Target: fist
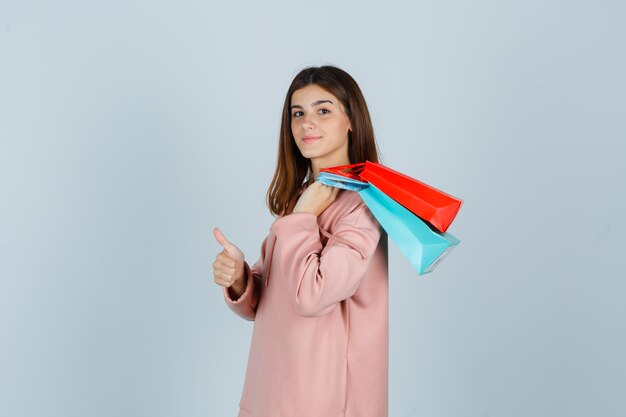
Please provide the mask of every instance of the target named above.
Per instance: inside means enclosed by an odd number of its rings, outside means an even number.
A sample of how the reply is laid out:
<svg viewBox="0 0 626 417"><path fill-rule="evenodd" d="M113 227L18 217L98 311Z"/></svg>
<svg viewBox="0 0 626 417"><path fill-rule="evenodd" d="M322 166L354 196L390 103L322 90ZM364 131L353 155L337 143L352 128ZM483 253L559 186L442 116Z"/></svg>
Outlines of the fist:
<svg viewBox="0 0 626 417"><path fill-rule="evenodd" d="M318 216L333 202L334 202L339 191L339 188L326 185L318 181L315 181L305 189L305 190L300 196L293 210L293 213L302 212L308 212Z"/></svg>
<svg viewBox="0 0 626 417"><path fill-rule="evenodd" d="M215 283L224 287L232 287L242 291L244 287L244 255L241 250L227 240L218 228L214 228L213 232L216 239L224 249L217 255L213 265L213 274Z"/></svg>

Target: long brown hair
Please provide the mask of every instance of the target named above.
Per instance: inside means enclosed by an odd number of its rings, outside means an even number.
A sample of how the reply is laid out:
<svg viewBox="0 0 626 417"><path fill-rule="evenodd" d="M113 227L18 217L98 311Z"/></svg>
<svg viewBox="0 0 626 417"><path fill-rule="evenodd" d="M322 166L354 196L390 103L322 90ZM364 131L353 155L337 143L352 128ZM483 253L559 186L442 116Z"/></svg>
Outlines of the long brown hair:
<svg viewBox="0 0 626 417"><path fill-rule="evenodd" d="M368 109L362 93L356 81L345 71L334 66L326 65L317 67L306 67L296 75L287 92L283 107L276 168L266 196L269 209L272 214L280 216L287 214L293 209L294 200L307 177L312 178L310 159L304 158L296 145L291 129L291 97L295 91L311 84L315 84L332 94L340 101L351 123L351 130L348 134L348 156L351 164L368 161L379 162L378 150Z"/></svg>

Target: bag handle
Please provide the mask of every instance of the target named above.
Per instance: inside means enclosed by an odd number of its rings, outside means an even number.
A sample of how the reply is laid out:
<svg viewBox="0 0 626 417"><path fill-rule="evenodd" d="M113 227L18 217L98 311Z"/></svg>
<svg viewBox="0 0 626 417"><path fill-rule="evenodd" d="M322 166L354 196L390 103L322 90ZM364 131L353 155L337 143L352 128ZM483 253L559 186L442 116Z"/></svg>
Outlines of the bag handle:
<svg viewBox="0 0 626 417"><path fill-rule="evenodd" d="M327 185L339 188L358 192L370 186L368 183L356 179L350 178L325 171L327 172L320 172L318 176L317 181Z"/></svg>
<svg viewBox="0 0 626 417"><path fill-rule="evenodd" d="M363 170L365 166L365 162L361 162L363 163L359 163L337 166L329 168L322 168L318 171L323 172L327 172L356 180L365 182L359 175ZM343 172L348 171L350 172Z"/></svg>

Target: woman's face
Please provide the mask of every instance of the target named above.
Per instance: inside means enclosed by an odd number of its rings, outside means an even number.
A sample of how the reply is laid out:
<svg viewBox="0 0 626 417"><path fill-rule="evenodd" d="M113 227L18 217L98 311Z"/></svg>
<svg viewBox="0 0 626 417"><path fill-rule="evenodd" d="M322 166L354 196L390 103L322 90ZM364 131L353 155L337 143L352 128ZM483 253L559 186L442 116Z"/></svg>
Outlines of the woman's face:
<svg viewBox="0 0 626 417"><path fill-rule="evenodd" d="M311 84L293 92L291 99L291 130L297 146L304 157L311 159L313 166L322 167L348 164L348 131L352 129L349 118L345 113L343 107L337 98L316 84Z"/></svg>

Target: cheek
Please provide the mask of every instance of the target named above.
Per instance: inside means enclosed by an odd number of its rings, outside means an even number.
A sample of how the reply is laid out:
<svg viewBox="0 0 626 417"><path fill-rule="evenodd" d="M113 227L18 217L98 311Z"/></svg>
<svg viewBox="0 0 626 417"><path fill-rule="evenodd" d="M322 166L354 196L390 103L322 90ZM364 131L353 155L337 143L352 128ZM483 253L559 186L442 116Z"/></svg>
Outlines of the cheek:
<svg viewBox="0 0 626 417"><path fill-rule="evenodd" d="M331 130L332 130L333 134L337 139L342 140L347 137L347 126L343 121L339 120L335 120L332 124L327 127Z"/></svg>

